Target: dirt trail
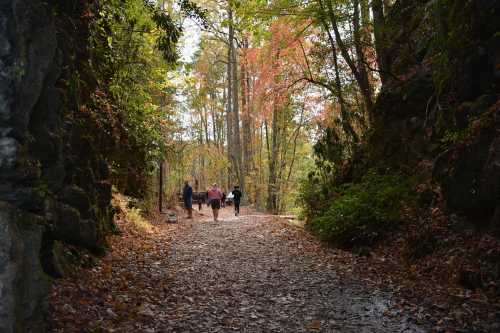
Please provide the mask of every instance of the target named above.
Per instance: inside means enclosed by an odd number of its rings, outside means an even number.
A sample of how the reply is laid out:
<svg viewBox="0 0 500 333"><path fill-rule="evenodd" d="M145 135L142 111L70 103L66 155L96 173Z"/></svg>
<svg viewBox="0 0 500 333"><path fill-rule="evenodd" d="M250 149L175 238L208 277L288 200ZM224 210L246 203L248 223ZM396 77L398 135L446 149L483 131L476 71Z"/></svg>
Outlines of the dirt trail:
<svg viewBox="0 0 500 333"><path fill-rule="evenodd" d="M159 325L155 330L170 332L344 332L424 332L402 314L396 314L390 310L391 296L378 290L370 290L359 282L346 280L338 275L335 260L319 247L316 241L309 237L301 230L265 215L243 215L239 217L231 216L229 207L223 212L221 221L215 223L208 217L187 222L173 240L168 275L171 292L165 303L165 318L168 325Z"/></svg>
<svg viewBox="0 0 500 333"><path fill-rule="evenodd" d="M52 299L54 332L358 332L422 332L426 331L401 310L396 310L391 295L352 278L352 266L341 261L336 252L324 249L316 240L300 229L272 216L244 213L238 217L232 216L231 208L223 209L220 222L212 222L208 209L204 208L202 215L196 214L194 220L182 220L177 224L160 224L151 234L144 235L127 231L127 225L122 223L123 234L112 239L112 250L94 269L82 271L78 278L59 280L54 288Z"/></svg>

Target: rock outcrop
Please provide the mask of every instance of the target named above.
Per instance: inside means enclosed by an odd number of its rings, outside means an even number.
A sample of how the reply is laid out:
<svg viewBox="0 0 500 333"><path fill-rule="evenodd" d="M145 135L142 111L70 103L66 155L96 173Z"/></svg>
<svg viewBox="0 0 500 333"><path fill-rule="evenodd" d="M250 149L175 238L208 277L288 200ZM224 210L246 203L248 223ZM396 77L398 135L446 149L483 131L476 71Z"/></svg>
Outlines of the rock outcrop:
<svg viewBox="0 0 500 333"><path fill-rule="evenodd" d="M30 158L29 149L30 142L34 139L30 134L29 128L35 107L45 89L46 83L53 71L57 48L55 26L42 2L27 1L4 1L0 8L0 74L2 78L0 84L0 245L0 332L34 332L43 330L43 319L48 289L48 277L44 276L39 260L43 231L43 217L29 212L34 208L32 202L36 184L41 175L41 165L34 159ZM57 110L54 110L53 118L57 118Z"/></svg>
<svg viewBox="0 0 500 333"><path fill-rule="evenodd" d="M372 166L395 169L422 181L428 180L440 185L448 213L458 213L482 227L497 223L500 212L500 132L500 35L500 2L491 0L468 2L459 0L447 1L421 1L399 0L388 14L386 31L391 55L391 78L381 91L374 110L374 128L365 147L362 160L351 163L355 175L360 175Z"/></svg>
<svg viewBox="0 0 500 333"><path fill-rule="evenodd" d="M75 121L77 110L74 97L63 93L68 87L62 87L60 82L69 82L76 73L79 60L75 50L85 50L86 32L78 27L66 28L64 17L74 15L73 23L80 18L84 3L76 1L6 0L0 3L0 250L0 332L33 332L42 331L49 281L48 275L59 275L52 268L61 266L57 254L64 251L57 250L65 244L79 246L99 255L105 250L105 234L113 229L113 212L110 206L111 188L107 166L99 145L99 131L92 127L92 122L82 116Z"/></svg>

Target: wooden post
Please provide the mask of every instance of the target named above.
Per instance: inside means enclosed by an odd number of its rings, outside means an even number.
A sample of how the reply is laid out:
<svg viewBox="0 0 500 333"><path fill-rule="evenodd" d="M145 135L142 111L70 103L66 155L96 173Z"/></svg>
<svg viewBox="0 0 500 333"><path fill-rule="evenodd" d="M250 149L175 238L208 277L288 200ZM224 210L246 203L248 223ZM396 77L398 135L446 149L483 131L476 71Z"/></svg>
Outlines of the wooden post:
<svg viewBox="0 0 500 333"><path fill-rule="evenodd" d="M159 203L159 210L160 214L162 212L163 194L163 163L161 160L159 163Z"/></svg>

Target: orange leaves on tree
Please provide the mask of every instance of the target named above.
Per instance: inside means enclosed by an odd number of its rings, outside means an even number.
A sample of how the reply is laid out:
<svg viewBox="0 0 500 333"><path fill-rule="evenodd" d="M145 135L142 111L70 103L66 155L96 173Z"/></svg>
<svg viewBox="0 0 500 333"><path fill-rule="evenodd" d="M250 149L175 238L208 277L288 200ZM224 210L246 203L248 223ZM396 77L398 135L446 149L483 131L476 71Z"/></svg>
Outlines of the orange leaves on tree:
<svg viewBox="0 0 500 333"><path fill-rule="evenodd" d="M251 96L258 109L261 110L261 116L264 118L269 116L274 108L281 108L287 105L290 101L291 94L295 91L304 89L307 84L306 80L303 80L307 65L304 54L309 48L308 44L304 37L303 31L308 22L305 21L300 24L293 22L288 18L280 18L270 26L270 37L260 48L244 49L241 54L243 61L245 61L249 73L254 83L254 88Z"/></svg>

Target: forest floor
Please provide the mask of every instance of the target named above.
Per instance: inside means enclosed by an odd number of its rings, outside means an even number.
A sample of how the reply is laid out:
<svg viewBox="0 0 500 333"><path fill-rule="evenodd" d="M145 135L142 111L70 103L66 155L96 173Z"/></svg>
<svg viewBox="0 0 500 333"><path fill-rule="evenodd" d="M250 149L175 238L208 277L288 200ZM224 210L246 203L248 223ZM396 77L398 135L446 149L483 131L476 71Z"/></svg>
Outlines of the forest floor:
<svg viewBox="0 0 500 333"><path fill-rule="evenodd" d="M148 232L139 232L126 221L117 221L121 233L110 239L111 251L91 269L82 270L75 276L57 280L53 288L51 299L53 332L424 332L433 331L454 332L459 330L441 327L443 320L435 313L429 312L429 307L421 306L417 298L405 300L397 296L400 286L387 282L368 261L350 253L326 248L304 230L282 218L245 211L238 217L233 216L231 208L222 209L221 221L213 223L209 209L205 208L191 220L182 219L176 224L156 222Z"/></svg>

